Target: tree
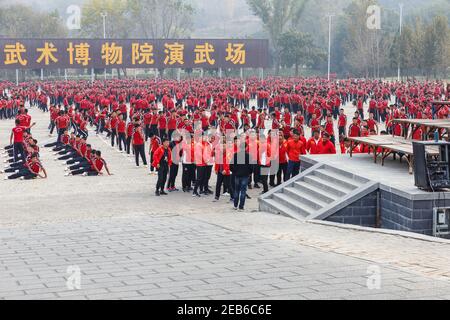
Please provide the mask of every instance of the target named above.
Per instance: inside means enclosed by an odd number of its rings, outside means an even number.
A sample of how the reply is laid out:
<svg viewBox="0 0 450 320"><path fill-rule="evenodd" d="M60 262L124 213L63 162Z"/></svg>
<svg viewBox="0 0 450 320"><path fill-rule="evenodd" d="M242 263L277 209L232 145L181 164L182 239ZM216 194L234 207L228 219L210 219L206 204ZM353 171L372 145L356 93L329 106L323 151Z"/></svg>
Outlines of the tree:
<svg viewBox="0 0 450 320"><path fill-rule="evenodd" d="M254 14L260 18L266 31L268 32L274 52L274 56L276 71L277 75L279 73L280 59L280 49L279 40L281 35L285 31L288 24L299 19L304 10L308 0L247 0L247 2Z"/></svg>
<svg viewBox="0 0 450 320"><path fill-rule="evenodd" d="M282 34L279 39L280 53L280 59L283 65L290 67L295 66L295 73L298 77L300 65L310 67L318 65L322 61L324 60L325 54L322 50L314 45L312 35L294 31L289 31Z"/></svg>
<svg viewBox="0 0 450 320"><path fill-rule="evenodd" d="M188 36L193 24L193 20L194 8L184 0L129 0L129 4L132 17L137 23L137 32L147 38L151 38L155 39L160 38L167 39L184 37Z"/></svg>
<svg viewBox="0 0 450 320"><path fill-rule="evenodd" d="M425 34L423 40L423 48L425 52L424 66L428 77L432 72L435 78L440 70L443 74L449 65L448 61L449 57L449 32L448 21L445 16L436 16L426 28Z"/></svg>
<svg viewBox="0 0 450 320"><path fill-rule="evenodd" d="M67 30L59 16L57 11L49 12L51 13L37 11L30 6L22 5L12 5L0 9L0 34L7 37L20 38L40 38L63 37L67 35Z"/></svg>
<svg viewBox="0 0 450 320"><path fill-rule="evenodd" d="M339 69L349 75L368 77L380 77L382 70L391 69L390 64L390 57L392 38L392 24L396 19L392 17L392 13L387 13L387 17L383 17L382 30L372 30L367 27L367 8L371 5L375 5L379 3L375 0L353 0L351 4L345 8L343 15L335 19L337 27L333 41L333 45L335 54L334 63L338 65Z"/></svg>
<svg viewBox="0 0 450 320"><path fill-rule="evenodd" d="M0 10L0 34L5 37L18 38L58 38L67 36L68 31L62 21L57 11L49 12L43 12L37 11L30 6L22 5L11 5L7 6L3 6ZM21 70L20 74L24 75L25 71ZM35 73L40 71L31 71ZM5 71L6 75L9 71Z"/></svg>
<svg viewBox="0 0 450 320"><path fill-rule="evenodd" d="M133 30L133 19L130 18L130 13L128 3L126 0L89 0L84 6L82 12L81 26L80 35L95 38L103 38L103 19L102 14L106 14L106 38L128 38ZM120 69L117 69L118 75L120 79ZM125 75L126 77L126 69L122 69Z"/></svg>
<svg viewBox="0 0 450 320"><path fill-rule="evenodd" d="M193 25L193 20L194 8L184 0L129 0L131 16L136 23L136 30L138 35L147 38L157 39L160 38L165 39L187 37L190 35L190 31ZM164 77L164 69L159 70L160 77Z"/></svg>
<svg viewBox="0 0 450 320"><path fill-rule="evenodd" d="M397 34L394 39L391 49L390 57L391 59L391 66L396 69L399 65L403 70L408 70L416 66L415 58L414 55L415 51L414 44L414 31L409 25L405 25L402 29L402 34Z"/></svg>
<svg viewBox="0 0 450 320"><path fill-rule="evenodd" d="M133 21L130 17L130 13L127 0L89 0L83 7L82 12L81 27L80 34L84 36L99 38L103 38L103 21L102 14L106 13L106 38L128 38L134 27Z"/></svg>
<svg viewBox="0 0 450 320"><path fill-rule="evenodd" d="M412 58L415 64L416 69L420 71L422 75L425 61L425 53L426 51L423 45L424 41L425 33L424 26L420 17L416 17L413 22L414 24L412 27L413 31L412 46Z"/></svg>

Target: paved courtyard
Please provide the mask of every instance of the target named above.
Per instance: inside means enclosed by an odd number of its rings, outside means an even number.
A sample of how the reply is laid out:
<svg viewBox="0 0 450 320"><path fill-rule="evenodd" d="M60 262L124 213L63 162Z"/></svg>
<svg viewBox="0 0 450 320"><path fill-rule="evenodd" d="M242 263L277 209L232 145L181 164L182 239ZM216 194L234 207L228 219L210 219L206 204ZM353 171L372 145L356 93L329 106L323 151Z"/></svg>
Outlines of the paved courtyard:
<svg viewBox="0 0 450 320"><path fill-rule="evenodd" d="M0 299L278 299L450 299L450 242L437 242L410 238L399 235L349 229L297 221L284 217L257 212L257 190L250 190L251 198L244 213L235 213L226 199L214 204L211 197L197 199L181 192L158 198L153 195L156 177L148 175L146 168L134 168L133 159L109 147L105 138L91 134L90 143L101 150L114 175L109 177L64 177L64 168L48 149L41 148L42 160L50 179L29 181L0 181L0 239ZM48 115L32 109L33 120L39 124L32 131L41 144L47 140L52 141L47 132ZM12 121L0 121L0 145L7 143Z"/></svg>

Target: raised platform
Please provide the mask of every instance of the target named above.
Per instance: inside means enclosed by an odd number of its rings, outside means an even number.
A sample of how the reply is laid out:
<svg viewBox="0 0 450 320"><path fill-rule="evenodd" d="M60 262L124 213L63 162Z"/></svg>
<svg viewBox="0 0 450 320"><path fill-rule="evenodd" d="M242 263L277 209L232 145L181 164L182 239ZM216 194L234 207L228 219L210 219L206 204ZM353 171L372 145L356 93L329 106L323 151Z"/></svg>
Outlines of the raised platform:
<svg viewBox="0 0 450 320"><path fill-rule="evenodd" d="M450 207L450 191L438 192L426 192L414 186L414 176L408 173L408 164L388 159L384 166L374 163L372 155L362 154L355 154L351 159L349 155L314 155L302 156L302 172L292 179L262 195L259 199L259 210L285 215L300 220L321 220L355 225L413 232L429 235L437 235L434 231L434 208L441 208ZM449 238L443 232L443 227L439 236Z"/></svg>
<svg viewBox="0 0 450 320"><path fill-rule="evenodd" d="M408 174L408 166L406 162L394 161L390 159L386 160L384 166L373 163L373 155L363 154L354 154L352 158L348 155L308 155L302 156L303 168L306 169L318 163L322 163L367 179L378 182L381 190L385 190L412 200L437 200L445 198L450 199L450 191L435 193L423 191L414 186L414 175Z"/></svg>
<svg viewBox="0 0 450 320"><path fill-rule="evenodd" d="M301 157L303 170L310 168L317 164L321 164L338 169L369 180L378 183L377 205L375 212L377 222L377 226L382 228L409 231L433 235L433 208L450 207L450 190L439 192L428 192L421 190L414 186L414 176L408 173L408 165L404 162L402 163L388 159L383 166L374 163L372 155L362 154L355 154L352 159L347 155L310 155ZM368 211L373 211L373 202L369 208L364 206L371 201L362 201L349 206L347 210L341 211L339 215L331 216L325 220L347 223L350 216L358 216L359 212Z"/></svg>

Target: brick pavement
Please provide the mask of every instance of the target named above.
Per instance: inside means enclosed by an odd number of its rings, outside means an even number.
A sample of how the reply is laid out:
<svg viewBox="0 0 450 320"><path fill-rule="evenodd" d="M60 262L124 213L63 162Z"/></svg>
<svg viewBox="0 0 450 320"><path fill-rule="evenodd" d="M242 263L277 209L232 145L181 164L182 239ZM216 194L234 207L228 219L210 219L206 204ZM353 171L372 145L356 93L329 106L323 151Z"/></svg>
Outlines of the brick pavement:
<svg viewBox="0 0 450 320"><path fill-rule="evenodd" d="M380 288L370 290L367 285L368 275L372 262L298 245L284 241L268 239L242 231L230 230L188 217L176 215L156 215L143 217L105 219L22 228L0 229L1 240L0 253L0 298L5 299L131 299L135 298L166 299L345 299L399 298L403 299L421 297L439 299L450 292L450 282L435 280L409 273L387 265L380 265ZM80 289L69 290L67 282L72 274L67 272L69 265L80 270Z"/></svg>

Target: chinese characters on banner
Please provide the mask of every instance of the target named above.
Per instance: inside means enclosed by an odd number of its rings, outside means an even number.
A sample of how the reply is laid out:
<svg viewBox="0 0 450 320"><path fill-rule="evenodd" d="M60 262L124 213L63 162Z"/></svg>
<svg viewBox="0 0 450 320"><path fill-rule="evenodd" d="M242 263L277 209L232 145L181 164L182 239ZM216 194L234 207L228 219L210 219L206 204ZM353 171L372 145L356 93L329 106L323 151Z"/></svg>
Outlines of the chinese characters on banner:
<svg viewBox="0 0 450 320"><path fill-rule="evenodd" d="M166 40L160 39L154 40L130 39L5 39L0 39L0 50L1 68L7 69L98 68L234 68L267 68L269 63L268 41L249 39L242 40L210 39Z"/></svg>

